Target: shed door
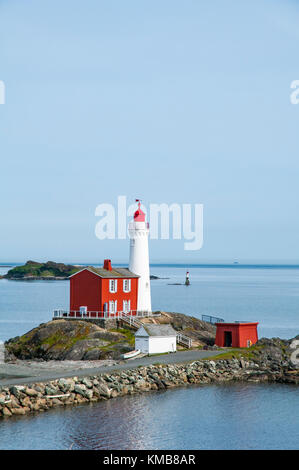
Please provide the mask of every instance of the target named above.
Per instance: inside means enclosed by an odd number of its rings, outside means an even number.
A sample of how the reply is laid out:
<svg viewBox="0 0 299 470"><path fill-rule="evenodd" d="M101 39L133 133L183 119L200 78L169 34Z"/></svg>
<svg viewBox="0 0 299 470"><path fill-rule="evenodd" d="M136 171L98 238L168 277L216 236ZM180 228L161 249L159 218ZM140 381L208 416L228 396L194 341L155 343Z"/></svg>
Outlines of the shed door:
<svg viewBox="0 0 299 470"><path fill-rule="evenodd" d="M227 347L231 347L232 345L232 332L230 331L225 331L224 334L224 346Z"/></svg>

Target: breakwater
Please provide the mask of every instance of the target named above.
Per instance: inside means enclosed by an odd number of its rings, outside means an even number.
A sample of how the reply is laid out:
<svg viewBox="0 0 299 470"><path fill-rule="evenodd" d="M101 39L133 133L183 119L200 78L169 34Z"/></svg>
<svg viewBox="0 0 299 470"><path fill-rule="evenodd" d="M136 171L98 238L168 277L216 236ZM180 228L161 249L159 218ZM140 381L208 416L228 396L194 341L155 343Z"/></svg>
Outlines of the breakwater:
<svg viewBox="0 0 299 470"><path fill-rule="evenodd" d="M34 383L30 385L20 385L8 387L0 387L0 416L4 418L47 410L53 408L111 399L117 397L195 384L223 383L234 381L283 383L290 384L299 384L299 370L294 368L288 360L277 365L277 360L267 364L241 359L210 361L204 360L186 364L168 365L154 364L149 366L106 374L100 374L95 376L64 378L49 381L45 383Z"/></svg>

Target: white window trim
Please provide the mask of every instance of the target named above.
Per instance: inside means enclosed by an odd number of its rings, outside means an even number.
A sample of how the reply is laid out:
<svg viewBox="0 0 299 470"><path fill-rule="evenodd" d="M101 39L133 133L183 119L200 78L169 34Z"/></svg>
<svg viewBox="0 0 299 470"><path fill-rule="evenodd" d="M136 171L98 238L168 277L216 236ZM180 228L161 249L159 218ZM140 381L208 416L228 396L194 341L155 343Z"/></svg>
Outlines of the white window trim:
<svg viewBox="0 0 299 470"><path fill-rule="evenodd" d="M123 300L123 312L128 313L130 312L130 300Z"/></svg>
<svg viewBox="0 0 299 470"><path fill-rule="evenodd" d="M116 293L117 291L117 280L115 279L110 279L109 282L109 292L112 293ZM112 286L114 282L114 288L113 290Z"/></svg>
<svg viewBox="0 0 299 470"><path fill-rule="evenodd" d="M123 292L129 293L131 290L131 279L124 279L123 282ZM125 289L126 283L128 283L128 289Z"/></svg>
<svg viewBox="0 0 299 470"><path fill-rule="evenodd" d="M110 301L109 302L109 313L117 313L117 301L112 301L114 300Z"/></svg>

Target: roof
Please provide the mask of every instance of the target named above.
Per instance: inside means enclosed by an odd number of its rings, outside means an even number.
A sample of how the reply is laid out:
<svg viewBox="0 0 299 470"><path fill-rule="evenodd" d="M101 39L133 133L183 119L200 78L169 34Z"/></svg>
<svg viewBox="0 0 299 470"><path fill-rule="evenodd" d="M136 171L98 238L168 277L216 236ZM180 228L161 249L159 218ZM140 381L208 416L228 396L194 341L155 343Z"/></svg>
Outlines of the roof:
<svg viewBox="0 0 299 470"><path fill-rule="evenodd" d="M127 268L123 268L119 267L115 268L112 268L112 270L108 270L101 267L102 268L98 267L88 266L75 273L71 276L69 277L72 277L78 274L84 270L88 270L103 278L137 278L141 277L137 275L132 272Z"/></svg>
<svg viewBox="0 0 299 470"><path fill-rule="evenodd" d="M139 222L144 222L145 220L145 214L142 210L141 208L141 204L139 200L138 201L138 209L135 211L134 216L134 221Z"/></svg>
<svg viewBox="0 0 299 470"><path fill-rule="evenodd" d="M170 324L142 324L142 328L147 332L149 336L176 336L177 333ZM138 330L135 335L137 335L137 334L139 330Z"/></svg>

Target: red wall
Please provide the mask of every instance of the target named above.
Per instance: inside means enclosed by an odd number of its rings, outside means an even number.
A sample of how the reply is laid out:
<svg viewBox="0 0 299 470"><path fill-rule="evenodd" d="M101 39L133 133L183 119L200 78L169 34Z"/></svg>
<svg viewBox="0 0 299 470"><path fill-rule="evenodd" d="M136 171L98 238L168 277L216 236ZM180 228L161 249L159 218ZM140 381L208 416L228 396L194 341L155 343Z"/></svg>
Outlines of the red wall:
<svg viewBox="0 0 299 470"><path fill-rule="evenodd" d="M70 278L70 310L80 311L80 306L87 306L88 311L102 311L101 304L101 278L90 271L84 270L74 276Z"/></svg>
<svg viewBox="0 0 299 470"><path fill-rule="evenodd" d="M117 300L117 310L122 312L123 306L123 300L130 300L131 303L130 308L135 311L137 310L138 278L131 278L131 290L129 293L123 292L123 278L110 278L113 279L117 279L117 293L109 293L109 279L100 277L94 273L88 270L84 270L70 278L70 311L79 311L80 306L87 306L88 311L104 312L104 303L108 301L108 309L109 307L109 301L113 300L113 301Z"/></svg>
<svg viewBox="0 0 299 470"><path fill-rule="evenodd" d="M130 306L131 310L136 311L137 309L138 280L138 278L131 278L131 289L129 293L123 292L123 278L110 278L113 279L117 279L117 293L109 293L109 279L103 277L102 282L102 304L104 305L105 302L113 301L117 300L117 310L122 312L123 306L123 300L130 300L131 304Z"/></svg>
<svg viewBox="0 0 299 470"><path fill-rule="evenodd" d="M225 332L232 332L232 347L247 347L247 341L250 340L252 344L255 344L258 340L257 328L258 322L252 323L217 323L216 326L217 326L215 344L220 347L225 347Z"/></svg>

